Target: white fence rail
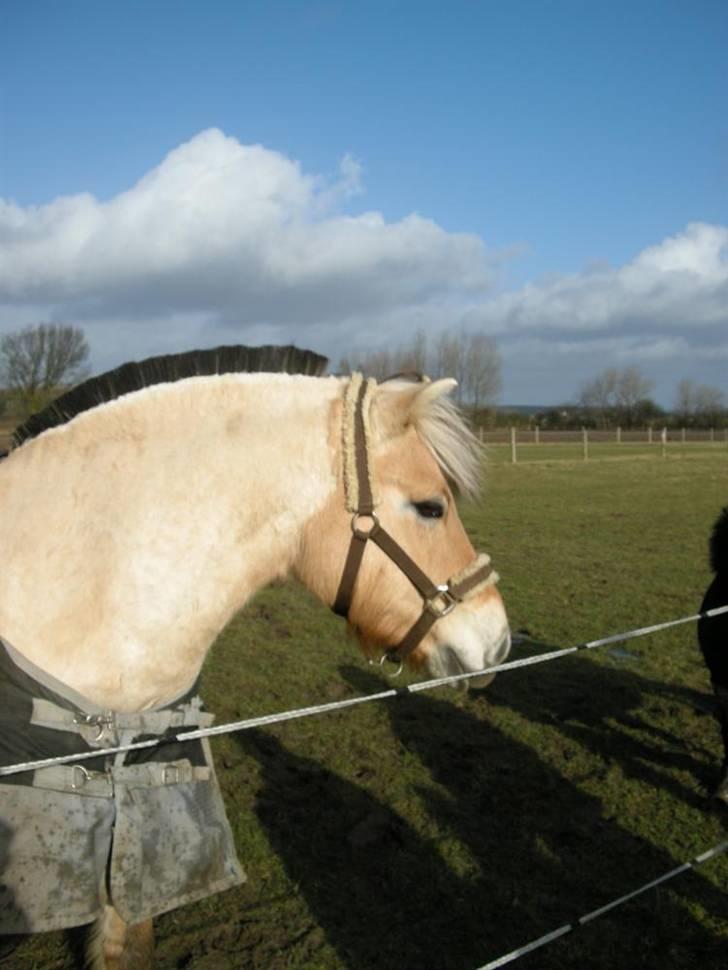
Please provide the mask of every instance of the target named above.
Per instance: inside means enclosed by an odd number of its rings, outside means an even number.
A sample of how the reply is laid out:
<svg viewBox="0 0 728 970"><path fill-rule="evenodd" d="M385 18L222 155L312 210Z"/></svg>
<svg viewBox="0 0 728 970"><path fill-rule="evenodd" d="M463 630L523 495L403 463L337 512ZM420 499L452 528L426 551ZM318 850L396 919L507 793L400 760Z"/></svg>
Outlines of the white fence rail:
<svg viewBox="0 0 728 970"><path fill-rule="evenodd" d="M512 427L490 431L479 429L479 440L486 445L510 444L511 463L516 463L518 459L518 449L522 446L528 448L534 445L572 445L578 448L583 459L588 461L591 445L603 446L607 445L624 447L624 455L629 456L629 445L655 447L663 457L667 457L669 448L678 445L701 445L715 447L728 446L728 429L662 429L623 430L619 428L608 430L586 429L567 431L548 431L537 428L525 429Z"/></svg>
<svg viewBox="0 0 728 970"><path fill-rule="evenodd" d="M508 444L515 435L518 444L579 443L586 432L589 442L620 444L659 444L664 440L668 443L728 443L728 429L680 429L659 427L639 429L606 429L548 430L537 428L517 428L513 427L491 430L479 429L480 440L487 444Z"/></svg>

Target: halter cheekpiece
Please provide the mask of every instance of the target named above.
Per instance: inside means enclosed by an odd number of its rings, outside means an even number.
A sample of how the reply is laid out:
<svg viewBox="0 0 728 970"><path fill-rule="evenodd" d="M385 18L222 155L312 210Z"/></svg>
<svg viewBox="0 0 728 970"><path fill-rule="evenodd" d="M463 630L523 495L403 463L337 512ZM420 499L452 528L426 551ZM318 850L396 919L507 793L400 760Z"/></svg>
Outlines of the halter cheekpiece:
<svg viewBox="0 0 728 970"><path fill-rule="evenodd" d="M394 562L419 592L423 600L423 611L399 644L385 651L385 658L400 664L420 643L437 620L447 615L462 601L498 579L487 554L480 554L462 570L444 584L436 584L423 572L398 543L382 526L376 512L377 502L372 485L369 464L371 437L369 419L371 403L377 384L376 380L363 378L361 374L354 374L345 393L343 419L343 455L344 483L347 509L352 513L351 527L352 536L333 609L339 615L347 617L350 609L355 585L367 543L372 541Z"/></svg>

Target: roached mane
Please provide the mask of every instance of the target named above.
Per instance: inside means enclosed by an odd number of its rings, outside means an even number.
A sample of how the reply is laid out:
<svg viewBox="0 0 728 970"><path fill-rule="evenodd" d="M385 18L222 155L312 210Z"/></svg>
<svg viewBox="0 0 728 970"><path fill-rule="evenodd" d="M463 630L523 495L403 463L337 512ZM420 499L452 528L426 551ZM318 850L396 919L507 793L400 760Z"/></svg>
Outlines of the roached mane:
<svg viewBox="0 0 728 970"><path fill-rule="evenodd" d="M426 399L421 404L417 398L411 416L412 422L422 439L430 449L448 480L457 492L468 498L476 498L480 485L483 449L478 439L468 426L459 408L445 395L433 399Z"/></svg>
<svg viewBox="0 0 728 970"><path fill-rule="evenodd" d="M82 383L56 399L43 410L33 415L13 431L13 443L16 447L46 430L66 423L79 414L138 390L157 384L175 382L190 377L232 373L271 372L320 376L328 364L327 358L313 352L290 346L265 346L252 348L237 345L148 358L139 362L131 362Z"/></svg>

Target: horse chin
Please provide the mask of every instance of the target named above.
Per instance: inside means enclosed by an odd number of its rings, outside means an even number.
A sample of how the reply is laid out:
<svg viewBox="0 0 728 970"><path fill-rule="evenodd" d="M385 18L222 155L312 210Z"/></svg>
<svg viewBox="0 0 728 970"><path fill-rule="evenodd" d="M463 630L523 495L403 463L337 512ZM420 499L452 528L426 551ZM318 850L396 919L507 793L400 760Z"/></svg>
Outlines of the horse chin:
<svg viewBox="0 0 728 970"><path fill-rule="evenodd" d="M487 656L481 651L459 649L451 644L436 645L428 654L426 663L429 674L435 678L470 674L474 675L455 682L454 686L463 691L470 689L483 689L489 686L495 678L495 673L476 674L477 671L485 670L504 661L510 651L511 641L509 632L506 632L495 649Z"/></svg>

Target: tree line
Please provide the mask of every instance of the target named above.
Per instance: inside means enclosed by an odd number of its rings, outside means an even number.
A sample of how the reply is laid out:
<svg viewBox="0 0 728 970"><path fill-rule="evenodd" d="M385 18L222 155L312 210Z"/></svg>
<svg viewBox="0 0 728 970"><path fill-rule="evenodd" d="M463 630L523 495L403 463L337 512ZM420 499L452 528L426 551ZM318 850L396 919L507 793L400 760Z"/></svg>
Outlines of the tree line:
<svg viewBox="0 0 728 970"><path fill-rule="evenodd" d="M381 380L398 374L415 373L435 378L453 377L459 382L454 396L477 424L492 426L496 424L535 425L548 429L665 426L683 428L728 428L728 403L723 389L684 378L678 383L672 410L666 411L650 397L654 384L638 367L607 368L580 386L574 401L546 409L509 413L496 407L502 386L501 358L495 341L485 333L444 330L432 337L421 330L395 347L359 353L339 361L338 372L345 375L357 370ZM17 416L25 417L49 403L58 393L88 377L89 346L81 327L42 323L2 336L0 345L0 412L10 404Z"/></svg>
<svg viewBox="0 0 728 970"><path fill-rule="evenodd" d="M391 349L362 352L350 358L342 358L337 371L343 375L358 371L381 380L399 374L413 373L433 378L452 377L458 382L454 395L459 404L466 406L475 413L495 407L502 387L501 360L495 341L482 332L453 332L444 330L431 340L424 331L419 330L410 339Z"/></svg>
<svg viewBox="0 0 728 970"><path fill-rule="evenodd" d="M728 408L725 394L720 388L685 379L678 382L672 410L663 409L650 395L654 384L636 366L621 368L606 368L589 381L582 384L575 402L548 409L537 416L539 426L546 428L584 427L599 429L621 427L626 429L647 427L651 425L681 428L728 428Z"/></svg>

